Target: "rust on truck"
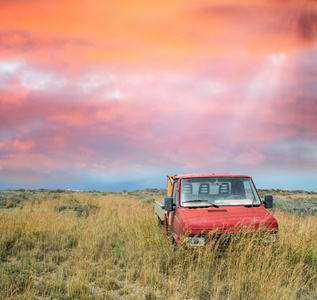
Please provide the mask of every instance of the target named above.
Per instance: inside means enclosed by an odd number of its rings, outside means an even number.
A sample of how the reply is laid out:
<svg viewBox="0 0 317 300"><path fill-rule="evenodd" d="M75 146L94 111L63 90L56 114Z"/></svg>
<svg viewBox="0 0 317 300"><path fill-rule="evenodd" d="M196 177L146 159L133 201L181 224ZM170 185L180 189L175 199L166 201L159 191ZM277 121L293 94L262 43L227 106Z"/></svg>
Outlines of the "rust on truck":
<svg viewBox="0 0 317 300"><path fill-rule="evenodd" d="M167 175L167 195L168 197L172 195L173 183L174 175Z"/></svg>
<svg viewBox="0 0 317 300"><path fill-rule="evenodd" d="M277 238L278 228L278 223L274 216L267 210L273 206L273 197L267 194L262 202L251 177L247 175L241 175L225 173L190 173L192 174L170 175L167 176L167 197L162 201L155 201L155 212L167 232L172 235L176 244L178 244L181 238L186 241L187 245L196 247L203 246L207 237L214 236L218 237L224 234L233 234L241 232L255 232L259 230L270 233L272 242Z"/></svg>

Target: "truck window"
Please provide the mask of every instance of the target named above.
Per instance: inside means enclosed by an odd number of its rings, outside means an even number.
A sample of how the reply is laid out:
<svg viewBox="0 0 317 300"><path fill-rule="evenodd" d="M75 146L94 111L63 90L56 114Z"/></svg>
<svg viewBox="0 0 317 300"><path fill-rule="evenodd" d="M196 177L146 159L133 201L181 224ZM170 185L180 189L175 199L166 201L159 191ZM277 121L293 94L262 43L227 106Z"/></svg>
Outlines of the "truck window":
<svg viewBox="0 0 317 300"><path fill-rule="evenodd" d="M173 191L172 195L173 199L173 203L177 205L178 203L178 196L177 191L178 181L175 181L173 187Z"/></svg>

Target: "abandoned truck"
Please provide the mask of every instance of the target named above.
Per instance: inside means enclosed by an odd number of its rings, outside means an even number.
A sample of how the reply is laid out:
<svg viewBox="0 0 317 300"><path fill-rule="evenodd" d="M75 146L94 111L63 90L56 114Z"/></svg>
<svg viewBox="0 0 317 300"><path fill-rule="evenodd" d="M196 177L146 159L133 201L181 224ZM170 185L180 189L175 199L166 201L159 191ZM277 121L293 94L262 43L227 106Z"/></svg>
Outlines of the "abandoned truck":
<svg viewBox="0 0 317 300"><path fill-rule="evenodd" d="M267 209L273 207L273 197L267 194L262 202L251 177L244 175L237 175L225 173L196 173L188 174L167 176L167 197L162 201L156 201L154 207L159 220L165 228L166 232L172 235L175 247L181 244L186 247L202 247L208 239L219 240L226 235L226 243L222 242L220 248L225 249L232 234L244 232L256 232L260 230L267 233L266 239L274 243L278 235L278 222L274 217Z"/></svg>

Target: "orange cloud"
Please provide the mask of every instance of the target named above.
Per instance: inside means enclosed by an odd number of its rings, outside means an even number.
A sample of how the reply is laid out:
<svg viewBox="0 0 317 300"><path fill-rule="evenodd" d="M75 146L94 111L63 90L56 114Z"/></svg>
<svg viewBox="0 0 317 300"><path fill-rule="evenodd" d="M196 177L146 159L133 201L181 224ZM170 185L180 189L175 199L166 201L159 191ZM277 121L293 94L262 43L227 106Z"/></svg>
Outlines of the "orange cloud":
<svg viewBox="0 0 317 300"><path fill-rule="evenodd" d="M305 47L316 40L317 33L316 18L317 12L316 3L309 1L290 1L286 3L273 1L245 1L238 3L231 1L202 1L196 2L174 0L165 5L157 0L134 3L125 1L106 2L101 0L93 3L82 1L56 1L52 2L30 1L10 1L1 6L2 11L0 39L2 45L1 56L8 58L12 55L29 58L42 63L61 63L80 64L84 62L95 63L126 64L140 64L155 66L168 66L172 67L193 66L197 61L219 55L245 52L264 55L270 53L285 51L291 51L295 47Z"/></svg>

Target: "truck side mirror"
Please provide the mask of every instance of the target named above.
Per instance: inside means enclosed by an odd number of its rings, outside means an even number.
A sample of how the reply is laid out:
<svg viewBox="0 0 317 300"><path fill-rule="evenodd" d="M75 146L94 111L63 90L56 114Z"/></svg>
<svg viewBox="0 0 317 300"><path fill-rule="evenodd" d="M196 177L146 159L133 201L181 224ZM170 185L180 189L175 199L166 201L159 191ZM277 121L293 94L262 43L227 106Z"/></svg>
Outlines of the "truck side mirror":
<svg viewBox="0 0 317 300"><path fill-rule="evenodd" d="M265 195L264 202L265 209L266 208L272 208L273 206L273 196L271 195Z"/></svg>
<svg viewBox="0 0 317 300"><path fill-rule="evenodd" d="M164 209L167 211L171 211L175 210L175 208L173 202L173 197L166 197L164 200Z"/></svg>

